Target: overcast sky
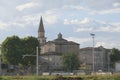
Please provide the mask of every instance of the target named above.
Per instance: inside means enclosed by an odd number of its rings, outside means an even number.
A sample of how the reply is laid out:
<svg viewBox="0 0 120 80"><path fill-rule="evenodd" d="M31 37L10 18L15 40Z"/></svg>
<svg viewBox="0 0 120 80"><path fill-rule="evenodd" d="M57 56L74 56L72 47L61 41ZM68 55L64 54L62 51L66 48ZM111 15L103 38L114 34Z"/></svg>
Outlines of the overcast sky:
<svg viewBox="0 0 120 80"><path fill-rule="evenodd" d="M38 28L40 19L40 15L41 16L43 17L43 21L46 33L47 41L50 40L57 38L57 34L60 32L62 33L64 38L70 41L74 41L80 43L80 47L82 48L84 47L88 47L92 46L92 39L90 35L90 33L94 33L95 35L95 46L103 46L106 48L111 48L115 47L120 49L120 0L0 0L0 43L9 36L16 35L20 37L21 38L28 36L33 36L37 37Z"/></svg>

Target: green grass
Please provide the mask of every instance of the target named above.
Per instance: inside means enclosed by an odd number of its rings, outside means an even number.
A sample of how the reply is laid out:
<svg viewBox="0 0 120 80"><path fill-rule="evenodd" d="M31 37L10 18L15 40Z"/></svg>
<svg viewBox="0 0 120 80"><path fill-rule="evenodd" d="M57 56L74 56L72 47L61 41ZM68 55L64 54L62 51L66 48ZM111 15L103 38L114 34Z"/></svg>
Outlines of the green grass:
<svg viewBox="0 0 120 80"><path fill-rule="evenodd" d="M0 80L50 80L54 78L56 76L37 76L39 77L35 76L2 76L1 75Z"/></svg>
<svg viewBox="0 0 120 80"><path fill-rule="evenodd" d="M35 76L0 76L0 80L51 80L56 78L56 76L37 76L39 77ZM89 75L75 76L64 76L67 77L80 77L84 79L82 80L120 80L120 74L116 74L118 75L98 75L100 76L95 75L93 76Z"/></svg>

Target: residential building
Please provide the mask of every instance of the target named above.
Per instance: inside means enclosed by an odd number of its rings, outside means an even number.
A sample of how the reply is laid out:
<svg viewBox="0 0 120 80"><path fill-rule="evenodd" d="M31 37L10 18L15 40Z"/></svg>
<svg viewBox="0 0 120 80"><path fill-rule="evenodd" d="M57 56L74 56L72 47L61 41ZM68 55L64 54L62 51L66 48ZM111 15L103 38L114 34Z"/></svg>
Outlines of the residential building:
<svg viewBox="0 0 120 80"><path fill-rule="evenodd" d="M120 72L120 61L117 61L115 64L115 70L116 72Z"/></svg>
<svg viewBox="0 0 120 80"><path fill-rule="evenodd" d="M93 72L93 65L94 67L94 71L100 71L98 70L107 71L109 70L110 59L109 58L110 53L110 49L106 49L101 46L99 47L95 47L94 49L94 53L93 52L93 47L91 47L81 48L79 52L79 56L81 63L81 69L86 70L91 72L92 70ZM93 59L93 57L94 58L94 62ZM92 56L94 55L94 57Z"/></svg>

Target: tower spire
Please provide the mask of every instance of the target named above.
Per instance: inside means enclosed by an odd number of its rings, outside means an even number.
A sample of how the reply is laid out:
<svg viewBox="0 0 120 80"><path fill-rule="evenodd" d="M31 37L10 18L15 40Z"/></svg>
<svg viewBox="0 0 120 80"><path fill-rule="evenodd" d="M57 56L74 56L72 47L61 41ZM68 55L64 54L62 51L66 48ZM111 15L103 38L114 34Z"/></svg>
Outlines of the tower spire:
<svg viewBox="0 0 120 80"><path fill-rule="evenodd" d="M45 32L43 22L42 17L42 15L40 20L38 32Z"/></svg>
<svg viewBox="0 0 120 80"><path fill-rule="evenodd" d="M45 32L43 23L42 16L41 16L39 25L38 34L38 38L40 45L44 45L46 43Z"/></svg>

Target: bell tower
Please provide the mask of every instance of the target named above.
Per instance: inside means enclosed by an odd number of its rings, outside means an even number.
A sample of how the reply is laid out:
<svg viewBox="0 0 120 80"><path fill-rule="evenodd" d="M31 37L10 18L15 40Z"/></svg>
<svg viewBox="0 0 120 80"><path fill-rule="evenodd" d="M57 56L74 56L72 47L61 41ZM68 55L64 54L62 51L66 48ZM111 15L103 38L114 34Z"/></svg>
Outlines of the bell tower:
<svg viewBox="0 0 120 80"><path fill-rule="evenodd" d="M40 23L39 23L38 36L38 40L40 44L40 45L44 45L46 43L45 32L43 22L42 17L41 15Z"/></svg>

